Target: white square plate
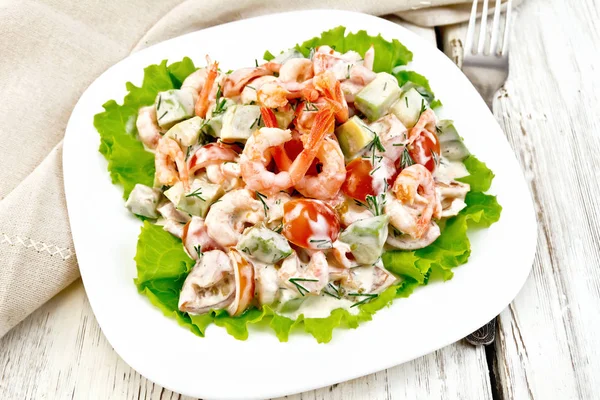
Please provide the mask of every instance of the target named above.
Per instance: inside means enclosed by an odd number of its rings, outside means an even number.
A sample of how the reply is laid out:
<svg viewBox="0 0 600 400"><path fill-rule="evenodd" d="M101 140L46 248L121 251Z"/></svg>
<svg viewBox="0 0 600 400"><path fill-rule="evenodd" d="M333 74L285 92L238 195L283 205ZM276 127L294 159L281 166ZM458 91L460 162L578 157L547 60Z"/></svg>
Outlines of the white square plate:
<svg viewBox="0 0 600 400"><path fill-rule="evenodd" d="M68 123L64 145L64 175L69 215L82 278L95 315L109 342L125 361L147 378L167 388L194 397L227 399L272 397L304 391L369 374L416 358L458 340L496 316L515 296L525 281L533 261L536 239L536 221L528 189L518 164L498 124L474 88L456 66L433 46L400 26L379 18L358 13L337 11L305 11L259 17L210 28L163 42L134 54L110 68L89 87L77 104ZM121 188L111 184L106 161L98 151L99 136L93 125L93 117L110 98L121 101L126 93L125 81L141 84L144 67L167 59L172 63L189 55L197 65L203 65L207 53L226 70L254 64L267 49L274 51L291 47L338 25L343 25L353 32L364 29L371 35L382 34L385 39L398 39L415 54L410 68L426 76L436 94L444 103L443 116L454 120L469 149L497 174L492 189L503 207L502 218L489 229L471 232L472 253L468 263L456 269L454 279L445 283L434 282L417 290L409 299L397 299L392 306L377 313L371 321L354 330L336 330L330 344L319 344L308 334L292 334L288 343L280 343L272 332L253 329L247 342L235 340L222 329L214 326L208 327L205 338L198 337L164 316L136 291L133 280L136 275L134 256L141 222L125 211Z"/></svg>

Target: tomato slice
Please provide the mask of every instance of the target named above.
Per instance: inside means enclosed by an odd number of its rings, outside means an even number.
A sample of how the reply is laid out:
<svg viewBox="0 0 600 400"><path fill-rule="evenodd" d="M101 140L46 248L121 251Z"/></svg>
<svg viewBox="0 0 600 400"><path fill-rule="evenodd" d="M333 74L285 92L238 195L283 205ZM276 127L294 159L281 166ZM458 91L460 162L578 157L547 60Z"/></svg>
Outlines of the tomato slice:
<svg viewBox="0 0 600 400"><path fill-rule="evenodd" d="M419 137L415 139L413 143L407 147L409 154L416 164L417 163L423 165L432 173L435 169L439 160L440 150L440 144L437 135L433 132L424 129Z"/></svg>
<svg viewBox="0 0 600 400"><path fill-rule="evenodd" d="M334 210L328 205L322 201L310 199L295 199L284 204L283 228L282 233L289 241L301 247L311 249L326 249L331 248L333 243L338 237L340 230L340 222Z"/></svg>
<svg viewBox="0 0 600 400"><path fill-rule="evenodd" d="M366 201L366 196L370 195L374 195L373 178L370 174L372 170L372 165L370 159L358 158L349 163L346 167L346 179L341 188L346 195L352 198L363 202Z"/></svg>
<svg viewBox="0 0 600 400"><path fill-rule="evenodd" d="M342 187L342 191L348 196L361 202L365 202L367 196L376 194L376 185L374 182L374 177L382 177L386 179L389 188L391 187L398 173L392 161L384 157L377 164L378 172L373 171L371 160L366 158L358 158L349 163L346 167L347 172L345 181ZM380 185L378 190L382 192L384 183L377 181Z"/></svg>

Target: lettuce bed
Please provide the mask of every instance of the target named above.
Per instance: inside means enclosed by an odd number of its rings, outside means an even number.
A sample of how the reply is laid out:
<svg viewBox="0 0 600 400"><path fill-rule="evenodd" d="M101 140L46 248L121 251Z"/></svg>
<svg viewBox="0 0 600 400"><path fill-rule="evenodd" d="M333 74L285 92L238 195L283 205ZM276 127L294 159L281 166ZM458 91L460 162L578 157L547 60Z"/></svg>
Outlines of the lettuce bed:
<svg viewBox="0 0 600 400"><path fill-rule="evenodd" d="M262 324L270 326L281 341L287 341L292 329L302 329L314 336L319 343L331 341L333 330L338 327L356 328L361 322L370 320L375 312L391 304L395 298L409 296L416 287L427 284L432 279L449 280L453 275L452 269L467 262L471 251L467 231L470 226L488 227L500 218L501 208L495 197L484 193L489 189L494 175L486 165L472 155L464 162L470 175L461 180L471 185L472 191L466 197L467 207L457 216L441 224L442 234L431 246L415 251L393 251L383 254L385 267L403 278L402 282L389 288L374 300L359 306L359 312L356 316L343 309L334 310L328 318L299 318L295 321L277 314L267 305L261 310L253 308L238 317L232 318L223 310L200 316L192 316L178 310L178 297L185 278L194 263L185 253L180 240L147 221L143 224L137 246L136 262L138 275L135 282L139 292L144 295L167 316L174 318L197 335L203 336L207 326L213 323L226 329L229 334L242 341L248 337L248 324ZM128 93L121 106L112 99L103 105L105 111L94 116L94 124L101 137L100 152L105 156L113 183L123 185L125 199L137 183L152 186L154 174L154 155L144 150L136 135L135 120L139 108L153 103L158 92L180 87L183 80L197 68L188 57L167 66L167 61L145 68L141 88L127 82ZM387 41L380 36L368 36L365 31L347 34L341 25L295 47L307 56L311 48L326 44L342 52L354 50L362 54L373 44L376 52L374 70L393 73L401 85L410 81L432 100L432 106L441 104L435 97L426 78L416 72L395 68L410 63L413 54L397 40ZM273 56L268 50L263 58L272 60Z"/></svg>

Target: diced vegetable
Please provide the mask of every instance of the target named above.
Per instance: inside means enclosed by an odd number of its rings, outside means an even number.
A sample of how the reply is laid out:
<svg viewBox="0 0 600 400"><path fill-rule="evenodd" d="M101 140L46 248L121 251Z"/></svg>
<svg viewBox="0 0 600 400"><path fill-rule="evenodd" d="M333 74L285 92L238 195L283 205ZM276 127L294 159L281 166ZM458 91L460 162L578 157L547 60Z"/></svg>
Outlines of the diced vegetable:
<svg viewBox="0 0 600 400"><path fill-rule="evenodd" d="M185 192L183 184L179 182L164 192L164 195L174 204L177 209L186 213L204 218L206 215L210 206L225 193L220 185L210 183L200 179L195 179L190 185L190 190Z"/></svg>
<svg viewBox="0 0 600 400"><path fill-rule="evenodd" d="M279 128L283 129L287 129L293 120L295 116L293 110L291 110L287 112L285 111L275 111L274 115L275 114Z"/></svg>
<svg viewBox="0 0 600 400"><path fill-rule="evenodd" d="M374 121L386 114L392 105L399 98L401 91L398 85L395 77L387 73L380 72L373 81L364 87L355 97L355 105L370 121Z"/></svg>
<svg viewBox="0 0 600 400"><path fill-rule="evenodd" d="M197 97L193 91L187 90L179 90L174 89L158 93L155 102L157 117L157 121L160 127L167 130L177 123L194 115L194 108L196 97Z"/></svg>
<svg viewBox="0 0 600 400"><path fill-rule="evenodd" d="M223 125L223 121L226 110L236 104L234 101L225 98L221 98L218 103L211 109L207 115L207 120L203 127L203 132L208 135L218 138L220 137Z"/></svg>
<svg viewBox="0 0 600 400"><path fill-rule="evenodd" d="M281 63L282 64L291 59L296 58L304 58L303 54L296 50L296 49L292 48L280 54L270 61L277 63Z"/></svg>
<svg viewBox="0 0 600 400"><path fill-rule="evenodd" d="M287 240L282 235L264 227L255 227L246 231L238 243L238 249L252 258L265 263L276 263L292 254L292 250Z"/></svg>
<svg viewBox="0 0 600 400"><path fill-rule="evenodd" d="M370 265L376 262L382 254L384 244L388 235L388 229L389 217L386 215L382 215L360 220L353 223L346 228L340 235L340 240L350 245L352 254L358 263L364 265Z"/></svg>
<svg viewBox="0 0 600 400"><path fill-rule="evenodd" d="M374 139L374 132L368 128L358 116L354 116L336 129L335 133L337 137L342 151L347 160L352 159Z"/></svg>
<svg viewBox="0 0 600 400"><path fill-rule="evenodd" d="M391 108L391 112L404 124L406 128L410 129L416 124L423 109L428 107L430 105L425 98L414 88L410 88L400 96L399 100L394 103Z"/></svg>
<svg viewBox="0 0 600 400"><path fill-rule="evenodd" d="M442 156L451 161L462 161L471 154L464 144L462 139L459 135L451 120L441 120L438 124L439 131L438 136L440 143Z"/></svg>
<svg viewBox="0 0 600 400"><path fill-rule="evenodd" d="M153 219L158 218L157 206L160 199L161 193L158 189L151 188L142 184L136 184L130 194L126 203L126 208L131 212L137 215Z"/></svg>
<svg viewBox="0 0 600 400"><path fill-rule="evenodd" d="M221 140L229 142L246 141L259 126L260 108L258 105L235 105L228 108L223 117L223 124L220 136Z"/></svg>
<svg viewBox="0 0 600 400"><path fill-rule="evenodd" d="M196 116L192 118L178 123L168 130L165 136L170 137L178 141L180 145L186 147L194 145L198 143L200 138L201 130L204 123L204 119Z"/></svg>

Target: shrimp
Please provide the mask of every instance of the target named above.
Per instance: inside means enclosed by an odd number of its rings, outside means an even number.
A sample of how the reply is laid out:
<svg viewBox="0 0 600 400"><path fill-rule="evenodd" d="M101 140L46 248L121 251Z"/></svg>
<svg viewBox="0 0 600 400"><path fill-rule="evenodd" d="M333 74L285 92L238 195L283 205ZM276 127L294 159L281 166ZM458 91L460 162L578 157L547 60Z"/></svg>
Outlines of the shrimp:
<svg viewBox="0 0 600 400"><path fill-rule="evenodd" d="M436 116L433 110L427 108L420 116L417 122L414 127L410 129L408 136L408 144L412 144L416 140L422 135L431 136L435 136L436 126ZM434 138L431 140L435 142Z"/></svg>
<svg viewBox="0 0 600 400"><path fill-rule="evenodd" d="M237 162L239 159L239 147L234 145L230 145L220 142L207 144L197 149L194 154L189 157L188 162L189 173L192 175L202 168L205 168L209 165L217 163L220 164L224 162Z"/></svg>
<svg viewBox="0 0 600 400"><path fill-rule="evenodd" d="M244 184L241 178L241 171L239 163L235 162L224 162L222 163L215 163L206 166L206 174L208 181L222 186L225 191L229 191L233 189L243 187Z"/></svg>
<svg viewBox="0 0 600 400"><path fill-rule="evenodd" d="M254 79L249 82L242 90L240 99L243 104L247 104L258 101L257 94L258 90L262 89L262 86L268 83L277 81L277 78L271 75L266 75Z"/></svg>
<svg viewBox="0 0 600 400"><path fill-rule="evenodd" d="M394 162L396 162L402 156L407 140L407 129L399 119L393 114L389 114L372 123L369 127L371 130L377 133L380 142L384 150L380 152L378 148L376 154L387 158Z"/></svg>
<svg viewBox="0 0 600 400"><path fill-rule="evenodd" d="M279 84L276 82L270 82L261 86L261 88L257 90L257 102L261 105L270 108L274 108L283 107L288 104L288 99L291 95L291 93Z"/></svg>
<svg viewBox="0 0 600 400"><path fill-rule="evenodd" d="M364 266L353 268L349 271L349 277L341 279L341 283L340 286L348 292L357 292L367 294L377 294L382 292L395 283L398 279L381 265L380 263L370 266Z"/></svg>
<svg viewBox="0 0 600 400"><path fill-rule="evenodd" d="M227 247L236 245L240 238L243 231L247 224L254 225L264 220L264 210L261 202L256 200L252 191L245 189L237 189L227 193L217 202L212 205L207 214L205 221L207 229L208 235L214 239L220 246Z"/></svg>
<svg viewBox="0 0 600 400"><path fill-rule="evenodd" d="M345 122L349 117L348 107L339 82L331 71L326 71L313 77L313 83L317 91L332 105L335 112L336 120L341 123Z"/></svg>
<svg viewBox="0 0 600 400"><path fill-rule="evenodd" d="M346 243L339 240L336 240L332 245L332 253L335 260L342 267L347 269L356 267L359 265L352 255L350 245Z"/></svg>
<svg viewBox="0 0 600 400"><path fill-rule="evenodd" d="M207 226L204 219L196 216L193 216L191 220L184 226L181 238L185 249L190 257L196 260L200 258L203 252L217 249L218 250L222 249L220 245L208 235Z"/></svg>
<svg viewBox="0 0 600 400"><path fill-rule="evenodd" d="M195 105L195 112L196 116L203 118L205 117L209 107L209 96L213 88L216 79L218 75L218 62L211 63L207 55L207 63L210 64L205 81L199 93L199 95Z"/></svg>
<svg viewBox="0 0 600 400"><path fill-rule="evenodd" d="M295 189L304 196L324 200L334 198L339 191L346 178L346 171L344 157L337 141L326 137L322 143L317 153L316 157L322 166L322 170L316 175L306 175L295 185Z"/></svg>
<svg viewBox="0 0 600 400"><path fill-rule="evenodd" d="M255 78L266 75L271 75L272 73L268 69L257 67L251 67L249 68L242 68L235 71L230 74L225 78L223 86L223 95L230 98L240 95L243 89L249 82Z"/></svg>
<svg viewBox="0 0 600 400"><path fill-rule="evenodd" d="M395 198L388 201L385 207L385 211L390 217L390 224L403 233L411 236L416 239L422 238L429 228L431 220L434 216L438 218L441 212L441 205L435 189L435 184L431 173L423 165L415 164L404 169L398 176L391 191L395 194Z"/></svg>
<svg viewBox="0 0 600 400"><path fill-rule="evenodd" d="M470 185L453 180L446 182L436 180L436 190L441 201L441 205L442 209L440 217L443 218L457 215L462 209L466 207L465 198L470 189Z"/></svg>
<svg viewBox="0 0 600 400"><path fill-rule="evenodd" d="M292 139L291 131L274 128L262 128L254 132L247 142L240 160L242 176L249 188L267 194L272 194L292 187L302 179L310 167L325 136L333 124L333 115L328 108L318 113L304 148L292 163L286 166L285 170L275 173L267 170L267 166L272 159L271 148L282 146Z"/></svg>
<svg viewBox="0 0 600 400"><path fill-rule="evenodd" d="M150 149L154 149L156 148L161 137L161 131L158 125L156 113L156 109L153 104L152 106L143 107L139 109L136 121L136 125L139 137L143 144Z"/></svg>
<svg viewBox="0 0 600 400"><path fill-rule="evenodd" d="M305 295L308 293L318 295L327 284L329 280L329 266L325 254L321 251L316 251L311 255L310 260L306 266L303 266L298 256L295 252L284 260L278 274L281 286L294 290L297 290L298 294Z"/></svg>
<svg viewBox="0 0 600 400"><path fill-rule="evenodd" d="M295 58L287 61L281 68L279 72L279 80L286 82L303 82L310 79L314 76L313 69L313 65L311 61L307 59L301 58Z"/></svg>
<svg viewBox="0 0 600 400"><path fill-rule="evenodd" d="M364 61L363 65L367 68L372 71L373 70L375 54L375 50L373 45L372 44L365 54L364 57Z"/></svg>
<svg viewBox="0 0 600 400"><path fill-rule="evenodd" d="M160 185L166 185L171 186L180 181L183 183L185 190L189 189L189 179L188 168L185 161L185 155L177 142L170 138L165 136L159 140L155 156L155 181Z"/></svg>
<svg viewBox="0 0 600 400"><path fill-rule="evenodd" d="M219 250L205 252L203 256L196 264L185 280L180 294L178 307L180 311L196 315L205 313L213 309L222 309L228 306L234 301L236 290L236 284L234 270L230 259L227 254Z"/></svg>
<svg viewBox="0 0 600 400"><path fill-rule="evenodd" d="M405 234L396 235L391 229L385 242L392 247L404 250L414 250L423 248L430 245L432 243L440 236L440 228L433 220L430 225L422 237L417 239L409 235Z"/></svg>

